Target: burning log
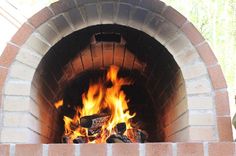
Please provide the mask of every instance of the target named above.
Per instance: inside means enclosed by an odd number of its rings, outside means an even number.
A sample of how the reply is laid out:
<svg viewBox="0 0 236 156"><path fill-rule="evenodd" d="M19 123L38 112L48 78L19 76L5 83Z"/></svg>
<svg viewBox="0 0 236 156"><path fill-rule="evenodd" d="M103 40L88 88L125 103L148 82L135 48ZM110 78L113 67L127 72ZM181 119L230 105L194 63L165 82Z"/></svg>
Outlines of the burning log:
<svg viewBox="0 0 236 156"><path fill-rule="evenodd" d="M103 126L105 122L106 123L110 118L110 115L106 114L94 114L96 115L85 116L80 118L80 126L83 127L93 129L95 129Z"/></svg>
<svg viewBox="0 0 236 156"><path fill-rule="evenodd" d="M127 135L129 139L133 142L138 143L142 143L146 142L146 141L148 137L147 131L146 133L145 131L138 129L128 129L127 131Z"/></svg>
<svg viewBox="0 0 236 156"><path fill-rule="evenodd" d="M122 135L123 135L126 130L126 123L122 122L123 123L118 123L115 127L114 129L117 134Z"/></svg>
<svg viewBox="0 0 236 156"><path fill-rule="evenodd" d="M78 120L76 123L72 122L71 121L70 126L71 130L76 130L80 125Z"/></svg>
<svg viewBox="0 0 236 156"><path fill-rule="evenodd" d="M101 133L101 127L93 129L88 129L88 135L90 136L96 134Z"/></svg>
<svg viewBox="0 0 236 156"><path fill-rule="evenodd" d="M71 139L70 136L63 135L61 138L61 142L64 143L71 143Z"/></svg>
<svg viewBox="0 0 236 156"><path fill-rule="evenodd" d="M106 141L108 143L131 143L131 141L127 136L123 135L120 135L114 134L110 136L109 136Z"/></svg>
<svg viewBox="0 0 236 156"><path fill-rule="evenodd" d="M78 144L85 143L89 142L88 141L87 137L82 136L78 136L77 138L73 140L73 143Z"/></svg>

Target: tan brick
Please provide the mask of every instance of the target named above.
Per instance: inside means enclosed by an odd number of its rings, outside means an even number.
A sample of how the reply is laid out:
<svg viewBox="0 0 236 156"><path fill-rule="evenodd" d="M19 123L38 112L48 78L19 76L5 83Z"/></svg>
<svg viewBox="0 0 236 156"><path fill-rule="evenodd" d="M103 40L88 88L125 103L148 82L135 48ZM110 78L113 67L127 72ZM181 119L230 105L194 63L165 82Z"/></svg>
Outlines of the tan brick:
<svg viewBox="0 0 236 156"><path fill-rule="evenodd" d="M82 15L81 10L77 8L73 8L75 9L72 9L67 12L64 13L66 14L64 14L66 18L70 19L70 20L72 24L75 29L76 30L81 29L86 27L86 23L83 16Z"/></svg>
<svg viewBox="0 0 236 156"><path fill-rule="evenodd" d="M173 56L177 55L179 53L187 51L190 49L194 48L193 47L187 37L181 34L180 35L172 40L171 40L165 44L166 47Z"/></svg>
<svg viewBox="0 0 236 156"><path fill-rule="evenodd" d="M0 140L1 142L10 143L14 142L15 143L40 143L40 136L29 129L27 128L2 128L1 135L1 140Z"/></svg>
<svg viewBox="0 0 236 156"><path fill-rule="evenodd" d="M216 130L214 126L194 126L189 128L189 132L190 138L188 138L192 141L216 141L216 135L215 137L216 131Z"/></svg>
<svg viewBox="0 0 236 156"><path fill-rule="evenodd" d="M207 69L203 63L200 63L192 65L185 66L187 67L182 68L182 73L185 79L190 79L201 76L207 74Z"/></svg>
<svg viewBox="0 0 236 156"><path fill-rule="evenodd" d="M106 155L107 151L107 144L81 144L80 147L80 155L89 156L94 156L95 153L94 153L96 150L96 156L102 156ZM92 149L94 150L91 150Z"/></svg>
<svg viewBox="0 0 236 156"><path fill-rule="evenodd" d="M25 81L15 80L9 79L11 80L8 80L5 86L4 94L5 93L7 95L30 95L30 89L31 85L29 81Z"/></svg>
<svg viewBox="0 0 236 156"><path fill-rule="evenodd" d="M189 127L188 127L184 129L183 129L180 131L179 131L172 135L165 138L165 141L170 142L182 142L191 141L189 137Z"/></svg>
<svg viewBox="0 0 236 156"><path fill-rule="evenodd" d="M205 125L215 125L215 121L214 120L215 116L212 111L202 111L193 110L189 111L189 125L195 125L193 126L200 125L198 126Z"/></svg>
<svg viewBox="0 0 236 156"><path fill-rule="evenodd" d="M15 149L15 156L25 156L29 155L36 156L42 156L43 154L43 145L41 144L16 144Z"/></svg>
<svg viewBox="0 0 236 156"><path fill-rule="evenodd" d="M195 50L197 49L192 48L194 49L189 49L183 52L184 53L180 53L176 56L174 56L174 57L177 63L180 67L184 67L189 65L193 65L196 62L201 60L201 59L197 51Z"/></svg>
<svg viewBox="0 0 236 156"><path fill-rule="evenodd" d="M104 24L113 24L114 22L114 14L116 13L114 8L114 4L112 3L106 2L108 3L101 3L101 23Z"/></svg>
<svg viewBox="0 0 236 156"><path fill-rule="evenodd" d="M56 27L58 34L59 32L61 36L64 37L72 33L73 31L69 24L68 23L63 15L60 15L55 18L51 20L53 21L51 22L49 22L51 26L52 25L55 29Z"/></svg>
<svg viewBox="0 0 236 156"><path fill-rule="evenodd" d="M161 156L172 156L173 153L172 148L172 144L170 143L146 143L145 146L145 152L146 156L156 156L154 155Z"/></svg>
<svg viewBox="0 0 236 156"><path fill-rule="evenodd" d="M48 156L54 156L58 155L69 156L75 156L75 145L67 144L50 144L48 148Z"/></svg>
<svg viewBox="0 0 236 156"><path fill-rule="evenodd" d="M201 143L178 143L177 146L177 156L197 156L204 155L203 144Z"/></svg>
<svg viewBox="0 0 236 156"><path fill-rule="evenodd" d="M36 51L37 52L41 55L44 56L46 52L50 49L50 46L40 39L40 34L36 33L35 33L31 35L25 44L29 47Z"/></svg>
<svg viewBox="0 0 236 156"><path fill-rule="evenodd" d="M50 7L56 15L60 13L64 12L71 9L72 8L76 7L74 1L72 0L59 0L61 1L57 1L51 4Z"/></svg>
<svg viewBox="0 0 236 156"><path fill-rule="evenodd" d="M112 156L121 156L119 155L128 156L135 156L139 155L139 144L134 143L132 144L113 144L112 147Z"/></svg>
<svg viewBox="0 0 236 156"><path fill-rule="evenodd" d="M4 126L9 127L26 127L31 129L35 131L40 133L41 132L40 125L41 123L34 117L29 113L27 111L26 113L20 112L16 113L18 112L4 112L4 116L3 121Z"/></svg>
<svg viewBox="0 0 236 156"><path fill-rule="evenodd" d="M164 22L162 22L158 28L157 33L157 35L153 37L157 40L162 44L164 44L168 41L172 39L178 35L178 28L172 24L166 21Z"/></svg>
<svg viewBox="0 0 236 156"><path fill-rule="evenodd" d="M146 18L151 18L149 17L151 16L147 17L148 15L148 11L146 9L140 8L136 7L138 8L133 8L129 18L128 25L129 26L139 30L142 30L142 28Z"/></svg>
<svg viewBox="0 0 236 156"><path fill-rule="evenodd" d="M186 92L189 94L195 94L210 93L212 90L211 85L209 79L205 77L202 77L195 80L187 81L186 82Z"/></svg>
<svg viewBox="0 0 236 156"><path fill-rule="evenodd" d="M165 136L167 136L167 137L174 134L175 133L180 130L186 128L189 124L189 116L188 112L185 112L184 114L177 119L171 123L166 127L164 129Z"/></svg>
<svg viewBox="0 0 236 156"><path fill-rule="evenodd" d="M173 108L167 109L166 115L168 115L165 118L165 125L167 125L174 121L175 120L181 115L185 112L187 111L188 107L187 102L185 97L180 103L175 106L171 107Z"/></svg>
<svg viewBox="0 0 236 156"><path fill-rule="evenodd" d="M231 142L221 142L219 143L209 143L208 146L208 152L209 156L231 156L235 155L235 143Z"/></svg>
<svg viewBox="0 0 236 156"><path fill-rule="evenodd" d="M202 96L204 95L200 96L201 95L197 96L191 96L187 97L188 103L189 110L190 109L212 109L213 107L213 101L212 97L208 96Z"/></svg>
<svg viewBox="0 0 236 156"><path fill-rule="evenodd" d="M18 55L17 53L16 60L17 60L22 63L26 64L36 69L38 65L42 58L43 57L36 52L26 47L21 47L21 50L20 48Z"/></svg>
<svg viewBox="0 0 236 156"><path fill-rule="evenodd" d="M0 156L10 156L10 145L7 144L3 145L5 144L0 144Z"/></svg>
<svg viewBox="0 0 236 156"><path fill-rule="evenodd" d="M42 36L45 40L52 45L53 45L58 42L61 38L61 36L57 34L57 32L47 23L46 23L42 25L38 28L37 29L37 30Z"/></svg>
<svg viewBox="0 0 236 156"><path fill-rule="evenodd" d="M9 74L11 78L14 78L22 80L31 81L32 81L35 71L36 70L20 62L16 61L12 64L11 69Z"/></svg>
<svg viewBox="0 0 236 156"><path fill-rule="evenodd" d="M29 97L19 96L5 96L4 103L4 110L7 111L29 111L30 109L30 99Z"/></svg>

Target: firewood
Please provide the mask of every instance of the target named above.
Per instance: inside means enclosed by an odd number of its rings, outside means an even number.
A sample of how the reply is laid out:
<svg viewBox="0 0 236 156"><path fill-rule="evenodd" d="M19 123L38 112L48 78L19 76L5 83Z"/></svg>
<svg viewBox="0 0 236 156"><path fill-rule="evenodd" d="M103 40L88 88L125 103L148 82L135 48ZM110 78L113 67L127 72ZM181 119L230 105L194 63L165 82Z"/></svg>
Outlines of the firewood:
<svg viewBox="0 0 236 156"><path fill-rule="evenodd" d="M101 133L101 127L97 127L99 128L89 129L88 130L88 135L91 136L92 135Z"/></svg>
<svg viewBox="0 0 236 156"><path fill-rule="evenodd" d="M142 143L146 142L146 141L148 137L148 135L146 131L138 129L128 129L127 131L127 135L130 140L135 143Z"/></svg>
<svg viewBox="0 0 236 156"><path fill-rule="evenodd" d="M85 143L89 142L88 141L87 137L83 136L78 136L77 138L73 140L73 143L78 144Z"/></svg>
<svg viewBox="0 0 236 156"><path fill-rule="evenodd" d="M115 127L114 129L117 134L122 135L123 135L126 130L126 123L122 122L123 123L118 123Z"/></svg>
<svg viewBox="0 0 236 156"><path fill-rule="evenodd" d="M80 126L83 127L93 129L95 129L103 126L105 122L106 123L110 118L110 115L106 114L94 114L96 115L85 116L80 118Z"/></svg>
<svg viewBox="0 0 236 156"><path fill-rule="evenodd" d="M71 122L70 125L71 130L75 131L73 130L75 130L80 126L79 121L75 122Z"/></svg>
<svg viewBox="0 0 236 156"><path fill-rule="evenodd" d="M124 135L120 135L114 134L110 136L109 136L106 141L108 143L131 143L130 139L126 136Z"/></svg>
<svg viewBox="0 0 236 156"><path fill-rule="evenodd" d="M61 137L61 142L64 143L71 143L71 139L70 136L64 135Z"/></svg>

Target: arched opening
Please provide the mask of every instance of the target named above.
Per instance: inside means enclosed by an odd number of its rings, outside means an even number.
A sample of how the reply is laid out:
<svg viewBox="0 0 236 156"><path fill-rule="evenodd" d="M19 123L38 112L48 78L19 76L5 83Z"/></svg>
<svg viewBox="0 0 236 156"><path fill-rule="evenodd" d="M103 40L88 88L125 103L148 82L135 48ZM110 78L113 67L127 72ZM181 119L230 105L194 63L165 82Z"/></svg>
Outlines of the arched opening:
<svg viewBox="0 0 236 156"><path fill-rule="evenodd" d="M137 114L135 119L143 124L143 129L147 131L149 135L148 141L156 142L157 141L165 141L170 136L174 134L179 129L170 129L172 121L176 120L174 115L171 120L167 119L167 112L170 112L170 109L180 103L186 103L186 95L183 77L179 67L172 56L164 46L148 35L141 31L129 27L117 25L99 25L89 27L75 32L61 40L51 48L41 61L37 69L33 80L31 97L40 105L40 103L53 106L56 101L62 98L65 103L57 116L52 114L50 118L54 118L56 127L61 127L52 129L52 133L56 133L55 137L52 142L57 141L63 130L64 124L61 116L71 116L75 112L74 108L78 103L82 103L81 99L82 93L88 89L89 82L93 79L99 79L106 69L113 64L121 68L119 75L133 79L134 84L128 87L123 88L129 100L130 111ZM98 39L93 38L95 34L119 34L122 38L119 42L107 41L113 37L103 38L102 42ZM37 90L36 95L33 91Z"/></svg>

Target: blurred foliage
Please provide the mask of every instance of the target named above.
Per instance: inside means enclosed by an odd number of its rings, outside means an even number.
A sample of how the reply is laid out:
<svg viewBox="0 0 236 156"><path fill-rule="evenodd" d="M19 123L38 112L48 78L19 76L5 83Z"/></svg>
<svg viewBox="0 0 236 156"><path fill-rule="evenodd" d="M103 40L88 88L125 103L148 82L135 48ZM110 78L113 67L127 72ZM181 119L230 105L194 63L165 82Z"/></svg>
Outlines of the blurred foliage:
<svg viewBox="0 0 236 156"><path fill-rule="evenodd" d="M209 43L214 52L217 57L218 61L221 66L227 81L228 87L236 89L236 0L163 0L166 4L171 6L177 10L191 21L198 29Z"/></svg>

